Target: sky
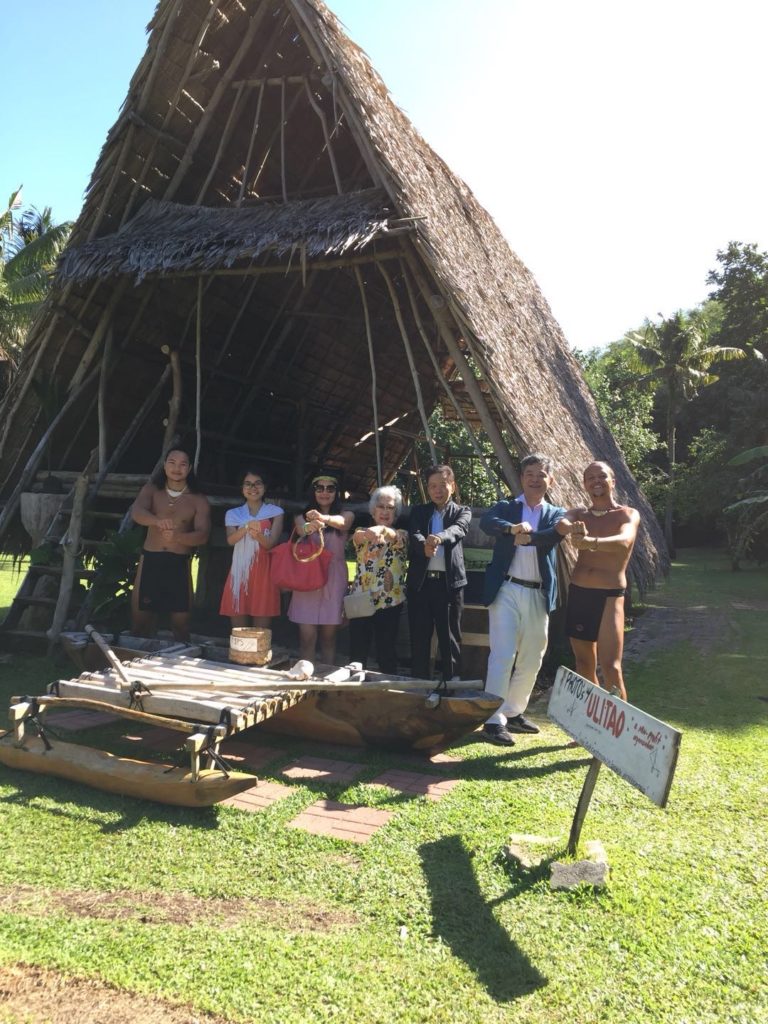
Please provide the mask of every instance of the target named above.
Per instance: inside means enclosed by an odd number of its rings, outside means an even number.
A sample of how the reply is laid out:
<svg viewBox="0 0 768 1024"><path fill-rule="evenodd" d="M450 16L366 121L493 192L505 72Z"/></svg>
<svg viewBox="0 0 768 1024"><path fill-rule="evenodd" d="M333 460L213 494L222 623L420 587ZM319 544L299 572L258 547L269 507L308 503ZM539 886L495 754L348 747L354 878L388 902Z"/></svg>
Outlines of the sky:
<svg viewBox="0 0 768 1024"><path fill-rule="evenodd" d="M734 239L768 249L765 41L768 37L768 4L759 0L445 0L327 0L354 40L366 50L394 97L432 147L463 177L534 275L571 344L583 349L606 345L649 319L695 306L707 297L706 273L716 266L716 253ZM0 194L3 199L23 183L24 205L51 206L56 220L75 219L101 147L116 117L146 43L145 28L154 11L155 0L0 0L6 30L0 74L4 107L0 125Z"/></svg>

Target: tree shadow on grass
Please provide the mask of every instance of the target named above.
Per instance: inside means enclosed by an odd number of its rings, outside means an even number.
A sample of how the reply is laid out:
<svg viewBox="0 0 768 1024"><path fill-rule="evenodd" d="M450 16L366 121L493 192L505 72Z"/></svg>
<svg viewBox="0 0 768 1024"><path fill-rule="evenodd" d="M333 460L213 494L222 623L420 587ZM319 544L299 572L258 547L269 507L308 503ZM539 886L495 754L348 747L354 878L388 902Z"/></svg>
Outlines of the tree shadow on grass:
<svg viewBox="0 0 768 1024"><path fill-rule="evenodd" d="M515 944L494 916L479 888L468 853L458 836L451 835L421 846L419 851L425 876L430 893L434 934L449 946L454 955L464 961L473 971L490 996L498 1002L507 1002L545 986L548 980Z"/></svg>
<svg viewBox="0 0 768 1024"><path fill-rule="evenodd" d="M70 820L82 821L92 811L91 821L106 835L130 830L147 821L167 823L177 828L218 829L218 815L215 807L186 808L169 806L133 797L108 793L66 780L5 768L4 780L14 786L14 791L0 797L0 807L10 805L29 806L36 798L56 802L37 809L44 813ZM104 820L103 815L109 815L109 820ZM117 813L120 817L112 818Z"/></svg>

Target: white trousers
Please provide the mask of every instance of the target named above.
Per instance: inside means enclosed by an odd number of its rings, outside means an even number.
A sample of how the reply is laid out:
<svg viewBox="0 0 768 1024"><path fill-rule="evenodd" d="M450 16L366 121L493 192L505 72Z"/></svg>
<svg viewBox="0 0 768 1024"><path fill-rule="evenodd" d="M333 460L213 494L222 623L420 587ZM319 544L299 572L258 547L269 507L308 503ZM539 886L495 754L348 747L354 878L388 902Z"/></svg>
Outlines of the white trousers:
<svg viewBox="0 0 768 1024"><path fill-rule="evenodd" d="M489 607L489 638L490 646L486 690L504 699L504 703L488 720L489 724L506 724L507 720L520 714L526 709L547 646L548 616L543 591L524 587L506 580L501 586L495 599Z"/></svg>

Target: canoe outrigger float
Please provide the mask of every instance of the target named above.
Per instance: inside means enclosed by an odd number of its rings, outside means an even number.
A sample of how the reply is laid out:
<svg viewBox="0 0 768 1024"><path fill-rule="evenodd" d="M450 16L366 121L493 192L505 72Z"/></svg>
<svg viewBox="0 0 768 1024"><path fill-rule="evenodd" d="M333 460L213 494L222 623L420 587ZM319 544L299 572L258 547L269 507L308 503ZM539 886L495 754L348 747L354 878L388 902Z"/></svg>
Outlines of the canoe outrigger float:
<svg viewBox="0 0 768 1024"><path fill-rule="evenodd" d="M499 706L501 699L482 691L482 680L467 681L436 690L434 682L365 671L354 665L343 668L309 668L311 675L252 666L242 667L176 653L139 658L123 665L116 657L109 669L51 683L45 696L12 698L10 717L13 729L0 739L0 762L10 767L59 776L112 792L184 806L208 806L257 785L256 776L231 770L221 753L221 745L227 738L263 723L268 730L324 742L373 745L426 750L452 741L473 730ZM52 711L74 708L103 712L179 732L189 768L136 760L51 737L44 723Z"/></svg>

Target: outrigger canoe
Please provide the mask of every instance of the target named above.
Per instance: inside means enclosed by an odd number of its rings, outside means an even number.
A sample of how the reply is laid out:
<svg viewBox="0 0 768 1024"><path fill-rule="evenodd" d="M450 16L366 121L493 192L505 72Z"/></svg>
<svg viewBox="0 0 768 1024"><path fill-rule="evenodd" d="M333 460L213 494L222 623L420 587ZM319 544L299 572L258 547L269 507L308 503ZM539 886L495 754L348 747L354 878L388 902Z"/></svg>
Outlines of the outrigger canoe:
<svg viewBox="0 0 768 1024"><path fill-rule="evenodd" d="M482 692L480 680L453 684L436 691L434 682L361 671L358 667L311 669L309 676L263 668L224 664L182 654L141 658L97 672L83 672L78 678L51 683L45 696L12 698L10 716L14 732L0 739L0 764L59 776L104 790L184 806L207 806L258 784L256 777L230 770L220 753L223 740L256 726L317 741L423 750L447 744L473 730L500 706L501 698ZM63 712L72 708L96 710L178 731L183 737L179 747L189 755L190 770L128 758L46 736L45 722L53 708Z"/></svg>

